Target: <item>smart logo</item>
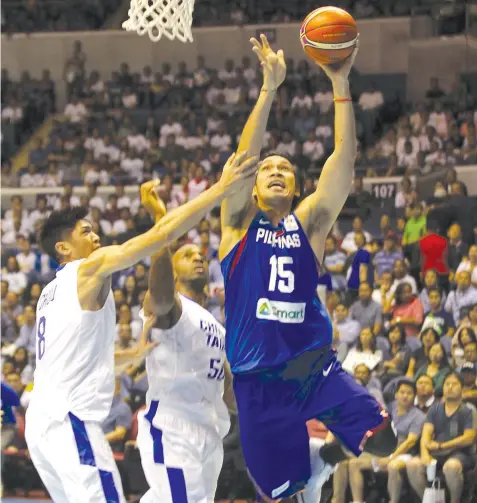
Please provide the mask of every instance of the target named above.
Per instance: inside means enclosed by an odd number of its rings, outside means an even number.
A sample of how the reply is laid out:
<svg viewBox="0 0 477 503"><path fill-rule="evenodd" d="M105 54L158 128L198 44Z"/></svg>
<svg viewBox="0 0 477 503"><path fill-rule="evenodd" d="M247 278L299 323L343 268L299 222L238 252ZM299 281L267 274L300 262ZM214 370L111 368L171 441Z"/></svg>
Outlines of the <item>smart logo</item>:
<svg viewBox="0 0 477 503"><path fill-rule="evenodd" d="M295 303L274 301L264 298L260 298L257 303L256 316L259 319L263 319L277 321L281 323L304 323L305 311L306 303Z"/></svg>

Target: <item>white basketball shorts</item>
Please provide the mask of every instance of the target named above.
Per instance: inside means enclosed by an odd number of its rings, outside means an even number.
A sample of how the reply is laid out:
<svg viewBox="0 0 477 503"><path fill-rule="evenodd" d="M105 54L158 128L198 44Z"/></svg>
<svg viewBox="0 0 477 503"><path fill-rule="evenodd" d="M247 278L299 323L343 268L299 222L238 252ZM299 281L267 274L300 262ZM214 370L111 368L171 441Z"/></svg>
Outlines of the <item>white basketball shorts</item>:
<svg viewBox="0 0 477 503"><path fill-rule="evenodd" d="M100 424L95 422L84 422L70 412L63 422L49 419L29 406L26 415L26 427L25 436L32 461L52 499L56 503L125 503L120 476L110 447L104 436Z"/></svg>
<svg viewBox="0 0 477 503"><path fill-rule="evenodd" d="M223 449L222 440L218 433L212 428L163 413L156 414L158 406L158 401L151 401L145 413L140 413L138 419L138 430L137 445L140 451L143 470L151 489L141 498L141 503L213 503L218 479L223 463Z"/></svg>

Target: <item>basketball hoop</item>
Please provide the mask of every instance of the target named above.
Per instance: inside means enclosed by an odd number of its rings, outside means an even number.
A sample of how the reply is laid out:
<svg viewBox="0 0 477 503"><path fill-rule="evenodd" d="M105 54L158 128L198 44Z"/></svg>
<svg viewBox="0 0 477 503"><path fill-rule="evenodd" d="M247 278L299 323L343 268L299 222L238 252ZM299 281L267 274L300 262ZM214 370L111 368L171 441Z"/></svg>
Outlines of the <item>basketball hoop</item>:
<svg viewBox="0 0 477 503"><path fill-rule="evenodd" d="M150 39L154 42L159 41L163 35L167 38L171 40L177 39L183 42L193 41L191 28L194 5L194 0L131 0L130 7L128 13L129 19L122 24L123 28L128 31L136 31L138 35L143 35L147 33Z"/></svg>

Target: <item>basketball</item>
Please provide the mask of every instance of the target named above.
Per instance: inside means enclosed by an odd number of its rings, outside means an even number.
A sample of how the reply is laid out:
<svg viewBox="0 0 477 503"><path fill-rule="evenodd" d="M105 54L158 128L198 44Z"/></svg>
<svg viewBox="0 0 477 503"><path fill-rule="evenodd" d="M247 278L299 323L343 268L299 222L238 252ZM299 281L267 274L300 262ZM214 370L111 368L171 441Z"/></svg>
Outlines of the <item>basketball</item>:
<svg viewBox="0 0 477 503"><path fill-rule="evenodd" d="M329 64L338 63L350 56L354 48L358 34L357 26L355 20L349 13L342 9L336 7L329 6L319 8L310 13L303 21L300 31L300 40L306 54L319 63L324 64Z"/></svg>

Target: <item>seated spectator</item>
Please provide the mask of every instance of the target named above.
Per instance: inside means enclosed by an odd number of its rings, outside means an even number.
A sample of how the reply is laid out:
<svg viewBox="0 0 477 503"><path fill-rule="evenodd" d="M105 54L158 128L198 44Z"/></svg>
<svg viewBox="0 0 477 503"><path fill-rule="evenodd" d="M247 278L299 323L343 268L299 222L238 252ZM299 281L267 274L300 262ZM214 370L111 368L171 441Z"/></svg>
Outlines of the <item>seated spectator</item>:
<svg viewBox="0 0 477 503"><path fill-rule="evenodd" d="M413 295L411 284L405 282L398 285L395 291L394 298L394 305L388 301L383 307L383 313L391 314L391 324L400 324L404 326L409 347L414 350L418 348L420 344L417 338L423 319L423 309L419 298Z"/></svg>
<svg viewBox="0 0 477 503"><path fill-rule="evenodd" d="M424 313L428 313L431 309L429 297L429 291L435 289L442 290L439 281L438 275L436 271L432 269L428 269L423 275L424 285L419 295L421 302L423 307ZM447 297L444 291L440 296L441 305L439 307L440 309L444 307L445 303Z"/></svg>
<svg viewBox="0 0 477 503"><path fill-rule="evenodd" d="M19 295L22 294L27 285L27 277L25 273L21 271L17 260L15 256L8 257L6 267L2 268L1 276L2 280L7 281L9 286L9 291L13 292Z"/></svg>
<svg viewBox="0 0 477 503"><path fill-rule="evenodd" d="M421 330L428 328L433 328L438 332L441 337L447 353L450 354L451 348L451 338L453 337L455 330L454 320L451 314L442 308L442 296L440 291L436 288L428 291L428 299L430 307L429 311L424 313L424 319Z"/></svg>
<svg viewBox="0 0 477 503"><path fill-rule="evenodd" d="M388 332L388 338L390 347L389 352L384 359L383 364L383 374L381 378L382 383L384 387L392 378L405 375L407 371L412 354L410 347L406 344L406 334L404 328L401 324L391 326Z"/></svg>
<svg viewBox="0 0 477 503"><path fill-rule="evenodd" d="M477 407L477 363L467 362L461 366L459 371L463 381L463 393L462 395L464 402L472 404L475 407ZM472 348L476 355L477 360L477 346L473 344L474 348Z"/></svg>
<svg viewBox="0 0 477 503"><path fill-rule="evenodd" d="M385 401L383 396L381 383L377 377L372 375L371 371L366 364L359 364L355 366L353 375L356 381L363 385L376 400L384 407L385 405Z"/></svg>
<svg viewBox="0 0 477 503"><path fill-rule="evenodd" d="M398 439L398 446L390 456L385 458L377 458L365 453L358 458L349 460L349 475L352 494L354 502L364 502L364 484L362 472L371 470L388 472L388 492L391 503L399 503L403 481L402 475L408 461L418 449L418 443L426 416L413 405L416 393L414 383L402 380L398 385L395 395L395 399L390 408L390 412Z"/></svg>
<svg viewBox="0 0 477 503"><path fill-rule="evenodd" d="M4 449L8 448L12 444L16 434L16 418L14 410L20 405L20 398L16 390L6 383L2 381L1 384L1 401L2 405L1 412L2 410L1 431L1 450L2 448L1 465L3 469L3 461L5 457L3 454Z"/></svg>
<svg viewBox="0 0 477 503"><path fill-rule="evenodd" d="M477 337L474 331L470 327L466 326L461 326L457 331L452 341L452 355L455 367L457 368L464 363L464 349L466 345L473 342L476 343L477 341Z"/></svg>
<svg viewBox="0 0 477 503"><path fill-rule="evenodd" d="M448 229L447 233L448 241L448 265L450 270L455 274L456 270L461 263L464 257L468 255L469 248L467 244L463 241L462 230L458 223L453 223Z"/></svg>
<svg viewBox="0 0 477 503"><path fill-rule="evenodd" d="M346 273L348 302L353 302L357 297L358 290L361 283L365 283L372 284L373 280L372 267L372 256L370 252L367 248L364 234L361 232L356 232L354 236L356 248L356 250L349 253L344 268Z"/></svg>
<svg viewBox="0 0 477 503"><path fill-rule="evenodd" d="M376 338L370 328L363 328L360 333L356 346L356 347L350 349L342 365L343 369L353 374L355 367L359 364L365 364L371 371L375 371L382 362L383 358L382 350L377 349L377 345Z"/></svg>
<svg viewBox="0 0 477 503"><path fill-rule="evenodd" d="M24 347L18 346L13 354L12 360L14 367L15 371L20 374L22 382L27 385L33 381L33 366L29 362L29 355ZM32 358L36 355L32 354Z"/></svg>
<svg viewBox="0 0 477 503"><path fill-rule="evenodd" d="M471 277L471 282L473 286L477 287L477 245L474 245L469 248L468 257L464 258L461 262L457 268L456 273L458 273L462 271L466 271L470 273Z"/></svg>
<svg viewBox="0 0 477 503"><path fill-rule="evenodd" d="M118 321L116 327L116 333L119 338L119 329L122 324L130 325L131 329L132 335L133 340L137 342L142 332L142 322L138 320L132 320L131 308L128 304L124 303L119 308L117 311L117 317Z"/></svg>
<svg viewBox="0 0 477 503"><path fill-rule="evenodd" d="M405 261L399 259L394 262L393 275L394 280L391 288L391 292L394 293L397 287L402 283L408 283L411 287L413 295L418 293L416 280L412 276L408 274L408 270L407 265Z"/></svg>
<svg viewBox="0 0 477 503"><path fill-rule="evenodd" d="M382 306L384 303L389 301L389 298L394 294L391 292L391 288L393 281L392 273L384 271L377 281L379 288L374 289L372 295L372 300Z"/></svg>
<svg viewBox="0 0 477 503"><path fill-rule="evenodd" d="M76 95L73 95L70 100L67 104L64 110L64 114L70 122L74 123L78 123L82 121L84 117L88 116L88 112L85 106Z"/></svg>
<svg viewBox="0 0 477 503"><path fill-rule="evenodd" d="M383 249L377 252L375 256L374 261L377 276L381 277L384 272L392 272L396 260L403 260L403 255L401 250L397 248L396 235L390 231L384 238Z"/></svg>
<svg viewBox="0 0 477 503"><path fill-rule="evenodd" d="M415 381L416 387L416 395L414 405L418 408L426 415L431 406L435 403L434 386L432 379L427 375L423 374Z"/></svg>
<svg viewBox="0 0 477 503"><path fill-rule="evenodd" d="M343 362L347 354L350 347L354 346L359 336L360 330L360 324L356 321L350 318L348 308L343 303L339 303L336 307L334 313L335 322L334 325L334 342L337 347L337 357L340 362Z"/></svg>
<svg viewBox="0 0 477 503"><path fill-rule="evenodd" d="M23 321L20 327L19 336L14 343L17 348L25 348L31 355L35 356L36 354L37 339L36 328L36 313L33 307L29 305L24 307L23 316Z"/></svg>
<svg viewBox="0 0 477 503"><path fill-rule="evenodd" d="M462 271L456 274L456 290L451 291L448 296L447 300L445 304L445 309L450 312L453 316L455 324L458 325L460 322L467 314L473 305L477 304L477 289L471 285L470 274L468 271Z"/></svg>
<svg viewBox="0 0 477 503"><path fill-rule="evenodd" d="M474 466L475 460L472 451L472 447L476 437L476 431L473 425L472 410L462 403L463 384L460 375L452 373L445 378L443 401L435 403L428 412L423 428L420 449L420 456L410 460L407 466L408 479L412 487L422 500L427 483L426 478L426 467L435 459L442 468L446 484L449 490L451 503L460 503L463 487L463 474Z"/></svg>
<svg viewBox="0 0 477 503"><path fill-rule="evenodd" d="M351 317L358 322L362 328L369 327L376 336L380 333L382 326L382 321L381 306L371 299L372 290L368 283L363 283L359 286L358 295L359 297L357 301L353 303L350 309Z"/></svg>
<svg viewBox="0 0 477 503"><path fill-rule="evenodd" d="M445 378L451 371L443 346L439 343L434 343L430 349L429 352L428 362L418 369L415 377L416 381L421 375L427 375L432 378L434 386L435 393L437 396L441 396Z"/></svg>
<svg viewBox="0 0 477 503"><path fill-rule="evenodd" d="M366 242L371 242L371 234L364 230L363 221L361 217L357 216L353 219L352 228L353 230L347 233L344 238L342 242L341 247L345 252L349 253L357 251L357 246L355 240L355 233L363 233L365 238Z"/></svg>
<svg viewBox="0 0 477 503"><path fill-rule="evenodd" d="M121 397L121 379L118 375L115 380L115 387L113 400L109 414L102 423L102 429L106 439L113 451L123 452L124 448L124 444L128 430L130 429L132 422L132 412L130 407Z"/></svg>

